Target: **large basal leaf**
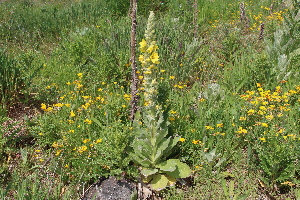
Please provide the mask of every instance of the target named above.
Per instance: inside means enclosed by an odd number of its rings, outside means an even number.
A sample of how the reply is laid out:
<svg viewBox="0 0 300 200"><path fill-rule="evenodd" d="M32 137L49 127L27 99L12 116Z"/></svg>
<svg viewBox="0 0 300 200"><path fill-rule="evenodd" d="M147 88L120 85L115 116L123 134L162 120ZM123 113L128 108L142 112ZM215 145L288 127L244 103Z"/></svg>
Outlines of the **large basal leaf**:
<svg viewBox="0 0 300 200"><path fill-rule="evenodd" d="M175 170L176 170L178 162L178 161L181 162L177 159L170 159L157 165L155 166L158 168L163 171L167 171L171 172Z"/></svg>
<svg viewBox="0 0 300 200"><path fill-rule="evenodd" d="M176 179L166 174L157 174L155 175L151 175L151 178L153 178L151 182L151 188L154 190L158 191L164 189L168 186L172 186L175 185L176 181Z"/></svg>
<svg viewBox="0 0 300 200"><path fill-rule="evenodd" d="M166 176L161 174L156 174L158 175L153 175L153 178L151 182L151 188L154 190L158 191L163 189L167 187L169 182L169 180Z"/></svg>
<svg viewBox="0 0 300 200"><path fill-rule="evenodd" d="M174 186L177 181L176 178L170 176L166 174L165 175L168 179L169 180L168 185L169 186Z"/></svg>
<svg viewBox="0 0 300 200"><path fill-rule="evenodd" d="M151 175L146 177L142 176L142 181L147 184L152 180L154 175Z"/></svg>
<svg viewBox="0 0 300 200"><path fill-rule="evenodd" d="M187 164L183 163L178 160L176 164L176 168L175 170L171 172L167 171L165 173L172 177L177 178L185 178L189 176L190 176L191 172L191 170ZM173 159L176 160L178 159Z"/></svg>
<svg viewBox="0 0 300 200"><path fill-rule="evenodd" d="M145 168L141 170L142 175L144 175L146 177L150 175L154 174L158 172L158 169L147 169Z"/></svg>

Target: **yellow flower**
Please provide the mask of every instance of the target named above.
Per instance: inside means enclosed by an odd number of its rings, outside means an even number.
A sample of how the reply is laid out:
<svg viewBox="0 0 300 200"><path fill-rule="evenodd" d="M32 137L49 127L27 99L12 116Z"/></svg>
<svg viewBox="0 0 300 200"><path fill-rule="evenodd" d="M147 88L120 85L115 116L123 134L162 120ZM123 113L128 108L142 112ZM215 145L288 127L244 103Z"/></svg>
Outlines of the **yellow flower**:
<svg viewBox="0 0 300 200"><path fill-rule="evenodd" d="M221 123L219 124L215 125L218 127L223 127L223 123Z"/></svg>
<svg viewBox="0 0 300 200"><path fill-rule="evenodd" d="M56 103L58 104L55 104L52 106L57 107L63 107L64 104L60 103Z"/></svg>
<svg viewBox="0 0 300 200"><path fill-rule="evenodd" d="M246 119L246 117L240 117L239 120L241 121L245 121Z"/></svg>
<svg viewBox="0 0 300 200"><path fill-rule="evenodd" d="M143 55L140 55L139 57L139 61L142 63L146 62L145 61L145 59Z"/></svg>
<svg viewBox="0 0 300 200"><path fill-rule="evenodd" d="M159 60L159 56L157 52L153 52L151 56L150 55L151 62L155 64L159 64L160 63Z"/></svg>
<svg viewBox="0 0 300 200"><path fill-rule="evenodd" d="M193 140L192 143L194 144L198 144L202 142L199 140Z"/></svg>
<svg viewBox="0 0 300 200"><path fill-rule="evenodd" d="M248 131L242 127L240 127L239 126L238 131L235 132L237 133L247 133Z"/></svg>
<svg viewBox="0 0 300 200"><path fill-rule="evenodd" d="M258 101L250 101L251 104L256 105L258 104Z"/></svg>
<svg viewBox="0 0 300 200"><path fill-rule="evenodd" d="M80 153L82 153L87 150L87 146L82 146L80 147L79 147L77 151Z"/></svg>
<svg viewBox="0 0 300 200"><path fill-rule="evenodd" d="M96 142L97 145L99 143L102 142L102 139L97 139Z"/></svg>
<svg viewBox="0 0 300 200"><path fill-rule="evenodd" d="M180 138L179 141L181 142L185 142L187 140L184 138Z"/></svg>
<svg viewBox="0 0 300 200"><path fill-rule="evenodd" d="M266 127L268 127L268 124L266 123L261 123L261 126Z"/></svg>
<svg viewBox="0 0 300 200"><path fill-rule="evenodd" d="M72 120L67 120L69 124L71 124L76 123Z"/></svg>
<svg viewBox="0 0 300 200"><path fill-rule="evenodd" d="M267 112L265 112L261 110L260 109L257 113L260 115L263 115Z"/></svg>
<svg viewBox="0 0 300 200"><path fill-rule="evenodd" d="M91 98L91 96L82 96L82 98L87 99Z"/></svg>
<svg viewBox="0 0 300 200"><path fill-rule="evenodd" d="M175 121L175 118L173 117L169 117L170 122L171 121Z"/></svg>
<svg viewBox="0 0 300 200"><path fill-rule="evenodd" d="M175 78L175 76L170 76L169 79L174 80Z"/></svg>
<svg viewBox="0 0 300 200"><path fill-rule="evenodd" d="M147 43L146 40L142 39L143 40L139 43L140 45L140 51L142 52L146 52Z"/></svg>
<svg viewBox="0 0 300 200"><path fill-rule="evenodd" d="M247 114L249 115L253 115L255 112L255 110L251 109L249 110L248 110Z"/></svg>
<svg viewBox="0 0 300 200"><path fill-rule="evenodd" d="M278 133L283 133L284 129L282 128L278 130Z"/></svg>
<svg viewBox="0 0 300 200"><path fill-rule="evenodd" d="M206 101L205 100L204 98L201 98L197 101L202 102Z"/></svg>
<svg viewBox="0 0 300 200"><path fill-rule="evenodd" d="M63 150L57 150L55 154L55 156L59 156L62 151Z"/></svg>
<svg viewBox="0 0 300 200"><path fill-rule="evenodd" d="M258 88L259 93L260 92L263 92L263 88Z"/></svg>
<svg viewBox="0 0 300 200"><path fill-rule="evenodd" d="M84 138L83 143L87 143L91 140L89 139L85 139Z"/></svg>
<svg viewBox="0 0 300 200"><path fill-rule="evenodd" d="M70 112L70 117L75 117L76 116L73 110Z"/></svg>
<svg viewBox="0 0 300 200"><path fill-rule="evenodd" d="M77 75L80 79L81 78L83 74L82 73L78 73Z"/></svg>
<svg viewBox="0 0 300 200"><path fill-rule="evenodd" d="M55 148L59 147L58 143L56 142L54 142L51 146Z"/></svg>
<svg viewBox="0 0 300 200"><path fill-rule="evenodd" d="M45 109L46 112L50 112L54 109L51 107L47 107L49 108Z"/></svg>
<svg viewBox="0 0 300 200"><path fill-rule="evenodd" d="M259 139L263 142L266 142L266 139L263 137Z"/></svg>
<svg viewBox="0 0 300 200"><path fill-rule="evenodd" d="M146 50L148 53L152 53L155 48L155 46L154 45L150 45L148 49Z"/></svg>
<svg viewBox="0 0 300 200"><path fill-rule="evenodd" d="M130 100L131 99L131 95L125 94L123 96L126 100Z"/></svg>
<svg viewBox="0 0 300 200"><path fill-rule="evenodd" d="M41 109L46 110L47 108L47 107L43 102L41 105Z"/></svg>
<svg viewBox="0 0 300 200"><path fill-rule="evenodd" d="M271 120L275 117L272 115L268 115L264 117L268 120Z"/></svg>
<svg viewBox="0 0 300 200"><path fill-rule="evenodd" d="M67 131L70 133L74 133L76 131L72 130Z"/></svg>
<svg viewBox="0 0 300 200"><path fill-rule="evenodd" d="M83 121L86 122L88 124L92 124L92 120L86 119Z"/></svg>
<svg viewBox="0 0 300 200"><path fill-rule="evenodd" d="M286 181L280 184L284 185L288 185L291 186L291 187L295 185L294 183L293 185L293 183L289 181Z"/></svg>
<svg viewBox="0 0 300 200"><path fill-rule="evenodd" d="M37 133L41 136L44 134L42 133Z"/></svg>
<svg viewBox="0 0 300 200"><path fill-rule="evenodd" d="M265 106L260 106L259 109L262 110L267 110Z"/></svg>
<svg viewBox="0 0 300 200"><path fill-rule="evenodd" d="M204 127L208 130L212 130L215 129L211 126L206 126Z"/></svg>

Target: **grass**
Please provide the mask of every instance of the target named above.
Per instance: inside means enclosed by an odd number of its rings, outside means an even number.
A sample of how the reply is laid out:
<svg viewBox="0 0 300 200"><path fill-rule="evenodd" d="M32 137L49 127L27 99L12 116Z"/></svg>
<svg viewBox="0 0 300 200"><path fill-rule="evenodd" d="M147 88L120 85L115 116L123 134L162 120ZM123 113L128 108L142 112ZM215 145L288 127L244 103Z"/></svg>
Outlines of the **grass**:
<svg viewBox="0 0 300 200"><path fill-rule="evenodd" d="M278 199L300 199L299 176L299 102L299 37L297 33L299 26L296 1L245 1L246 14L250 21L249 29L240 20L240 2L224 0L207 1L197 0L198 16L195 12L194 1L175 0L171 1L139 1L137 36L137 42L143 41L149 11L154 10L157 18L155 30L160 62L155 73L158 83L158 98L170 123L168 131L170 136L181 136L180 140L169 157L179 159L193 170L191 178L192 186L171 187L159 194L166 199L255 199L261 196ZM1 179L0 199L78 199L83 191L99 177L125 174L135 181L140 173L129 157L129 148L135 135L129 116L130 86L131 70L129 59L130 20L128 16L129 2L123 1L37 1L1 1L0 12L1 81L0 88L1 105L0 168ZM20 113L26 107L34 107L39 111L36 115L25 117L20 126L8 118L13 118L12 110L18 108ZM261 22L265 24L263 39L259 40ZM143 72L139 63L139 77L142 84ZM140 107L144 104L141 91ZM20 132L22 126L26 127L26 131Z"/></svg>

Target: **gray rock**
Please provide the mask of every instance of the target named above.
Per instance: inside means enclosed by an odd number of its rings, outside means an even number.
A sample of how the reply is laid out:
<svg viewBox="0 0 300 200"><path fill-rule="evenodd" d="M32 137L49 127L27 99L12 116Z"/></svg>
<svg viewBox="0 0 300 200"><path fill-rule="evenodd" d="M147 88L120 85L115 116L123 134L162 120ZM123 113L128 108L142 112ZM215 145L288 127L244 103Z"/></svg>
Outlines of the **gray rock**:
<svg viewBox="0 0 300 200"><path fill-rule="evenodd" d="M135 184L125 179L117 180L116 177L111 176L107 179L103 181L99 181L90 186L85 192L80 199L81 200L127 200L136 199L133 195L137 193Z"/></svg>

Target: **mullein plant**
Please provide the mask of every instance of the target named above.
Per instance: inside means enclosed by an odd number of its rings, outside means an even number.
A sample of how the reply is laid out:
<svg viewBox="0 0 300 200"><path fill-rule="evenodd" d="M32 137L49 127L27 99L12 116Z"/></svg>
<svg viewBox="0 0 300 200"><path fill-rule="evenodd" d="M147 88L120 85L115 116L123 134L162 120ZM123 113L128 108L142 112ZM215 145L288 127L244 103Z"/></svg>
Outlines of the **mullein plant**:
<svg viewBox="0 0 300 200"><path fill-rule="evenodd" d="M155 40L154 21L154 14L151 10L144 39L139 43L141 54L139 60L141 64L143 75L143 89L144 105L137 114L134 125L134 129L136 133L136 137L132 144L133 151L131 155L133 160L140 168L143 182L149 183L153 190L158 191L175 184L178 178L187 178L191 173L189 166L178 159L167 159L175 146L181 137L167 137L168 133L168 127L169 123L163 112L161 105L158 104L158 90L157 92L158 83L155 77L155 73L157 70L157 64L159 64L159 56L157 51L158 47Z"/></svg>

